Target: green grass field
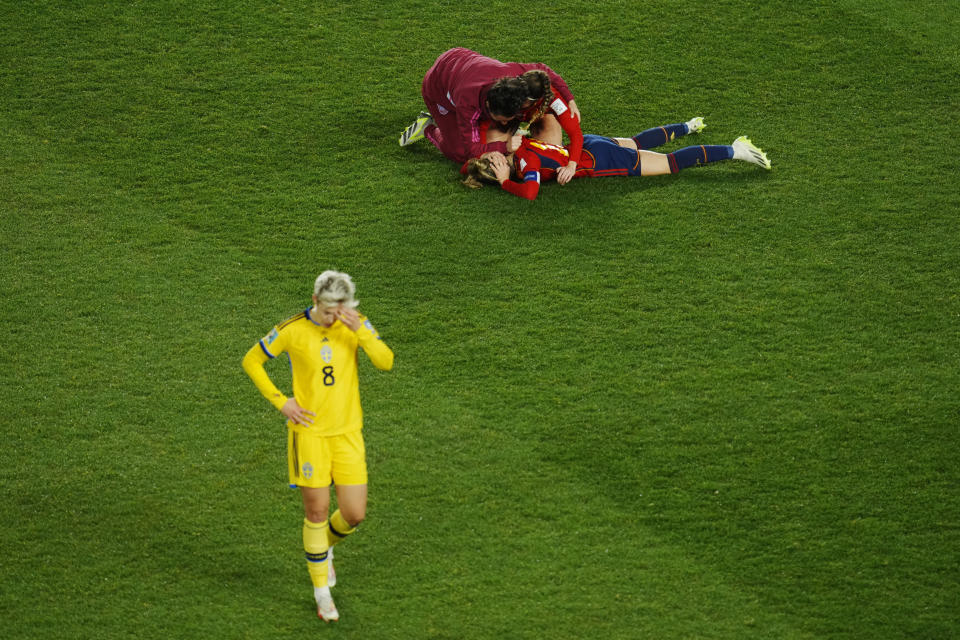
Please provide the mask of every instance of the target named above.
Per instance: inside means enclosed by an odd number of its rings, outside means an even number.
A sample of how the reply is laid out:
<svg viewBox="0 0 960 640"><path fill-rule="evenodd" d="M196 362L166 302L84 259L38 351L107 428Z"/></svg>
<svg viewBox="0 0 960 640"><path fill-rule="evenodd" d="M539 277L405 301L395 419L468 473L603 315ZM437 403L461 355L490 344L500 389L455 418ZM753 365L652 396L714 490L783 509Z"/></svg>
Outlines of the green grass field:
<svg viewBox="0 0 960 640"><path fill-rule="evenodd" d="M338 638L395 639L960 638L960 288L957 167L960 6L948 1L654 2L463 3L427 2L1 2L0 7L0 291L2 295L0 504L0 635L4 638ZM426 141L401 149L396 138L422 107L418 83L439 52L462 45L503 60L547 62L571 84L588 133L623 135L701 114L709 126L696 143L725 144L747 133L774 161L771 173L743 163L722 163L659 178L587 180L545 186L533 204L496 189L466 190L453 167ZM240 358L273 324L307 306L313 278L328 267L353 274L362 306L398 357L387 375L364 363L361 370L371 482L369 519L338 552L337 626L316 620L300 542L301 505L286 483L284 422L240 370ZM287 368L274 362L268 371L288 389Z"/></svg>

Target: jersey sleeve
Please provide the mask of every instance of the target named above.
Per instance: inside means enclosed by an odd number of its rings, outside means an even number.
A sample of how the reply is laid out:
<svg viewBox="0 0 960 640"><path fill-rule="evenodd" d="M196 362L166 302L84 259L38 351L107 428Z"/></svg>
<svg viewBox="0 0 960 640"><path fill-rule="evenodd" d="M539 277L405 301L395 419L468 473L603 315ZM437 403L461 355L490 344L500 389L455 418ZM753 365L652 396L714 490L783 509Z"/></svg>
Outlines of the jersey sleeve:
<svg viewBox="0 0 960 640"><path fill-rule="evenodd" d="M505 155L508 153L506 141L501 141L486 143L486 130L481 126L478 121L472 120L472 114L468 114L466 118L458 111L458 123L462 140L466 142L467 159L472 158L479 158L484 154L490 152L499 152Z"/></svg>
<svg viewBox="0 0 960 640"><path fill-rule="evenodd" d="M485 153L497 151L503 154L507 154L507 146L505 141L486 143L486 133L487 129L482 108L478 104L481 97L476 93L479 89L468 88L463 90L455 92L455 112L458 133L460 140L460 148L463 154L463 161L479 157Z"/></svg>
<svg viewBox="0 0 960 640"><path fill-rule="evenodd" d="M394 354L390 348L386 345L376 330L367 318L362 316L361 319L361 325L357 332L358 343L370 359L374 366L381 370L387 371L393 368Z"/></svg>
<svg viewBox="0 0 960 640"><path fill-rule="evenodd" d="M540 185L540 177L539 172L530 172L529 174L525 174L523 182L518 182L511 180L505 180L502 184L503 189L512 194L530 200L535 200L538 194Z"/></svg>
<svg viewBox="0 0 960 640"><path fill-rule="evenodd" d="M509 179L504 181L501 185L503 189L512 194L530 200L535 200L539 191L541 180L541 175L539 158L534 154L527 155L519 151L516 158L518 168L521 178L519 182Z"/></svg>
<svg viewBox="0 0 960 640"><path fill-rule="evenodd" d="M550 108L557 118L562 128L569 138L569 142L566 147L569 153L569 161L576 162L579 166L583 145L583 134L578 120L573 117L566 101L556 97L550 105Z"/></svg>
<svg viewBox="0 0 960 640"><path fill-rule="evenodd" d="M288 399L272 382L264 369L263 364L269 359L273 357L263 346L262 340L248 350L242 361L242 367L263 396L277 409L281 409Z"/></svg>
<svg viewBox="0 0 960 640"><path fill-rule="evenodd" d="M287 334L278 327L274 327L268 334L258 341L258 345L268 359L272 359L282 354L286 349L286 342Z"/></svg>

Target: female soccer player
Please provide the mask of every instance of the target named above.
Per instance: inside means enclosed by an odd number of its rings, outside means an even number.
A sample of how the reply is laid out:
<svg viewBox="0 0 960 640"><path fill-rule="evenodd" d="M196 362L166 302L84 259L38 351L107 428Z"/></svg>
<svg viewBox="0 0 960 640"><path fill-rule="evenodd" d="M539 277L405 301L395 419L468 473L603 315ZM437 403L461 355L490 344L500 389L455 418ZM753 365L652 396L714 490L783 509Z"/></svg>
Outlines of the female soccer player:
<svg viewBox="0 0 960 640"><path fill-rule="evenodd" d="M430 113L423 113L402 133L399 142L403 147L425 136L449 159L459 164L492 151L506 152L509 135L497 136L497 130L488 131L488 136L482 135L481 122L488 121L505 124L511 121L525 108L529 108L527 86L519 77L529 70L539 69L547 73L555 90L567 103L572 113L579 119L579 112L567 84L549 67L540 63L501 62L464 48L454 48L440 55L423 79L422 96Z"/></svg>
<svg viewBox="0 0 960 640"><path fill-rule="evenodd" d="M326 270L315 281L312 307L280 323L246 353L241 365L259 390L287 419L288 443L288 473L291 487L299 487L304 507L303 544L319 617L327 622L340 619L329 590L335 583L331 547L350 535L365 517L367 501L367 474L357 367L358 346L362 348L376 367L384 371L392 368L394 355L367 319L356 311L355 286L348 274ZM288 354L292 369L293 397L287 397L270 380L262 364L284 352ZM328 518L331 481L335 486L339 508Z"/></svg>
<svg viewBox="0 0 960 640"><path fill-rule="evenodd" d="M531 136L540 139L556 139L557 143L562 143L562 133L556 129L557 124L567 134L569 141L566 147L568 154L566 163L558 167L555 178L560 185L565 184L573 178L580 160L584 139L580 124L579 113L575 116L568 103L561 96L553 94L549 75L539 70L531 70L522 75L529 88L531 99L535 99L534 103L517 118L521 121L528 123ZM513 152L517 149L508 144L508 148Z"/></svg>
<svg viewBox="0 0 960 640"><path fill-rule="evenodd" d="M738 137L731 145L703 145L686 147L666 155L646 150L691 133L699 133L704 127L703 119L698 117L687 122L667 125L646 130L630 138L612 138L585 134L580 166L576 170L575 177L636 176L652 176L678 172L686 168L723 160L742 160L770 169L771 165L766 155L745 136ZM566 147L524 136L516 152L508 156L493 154L470 160L464 169L468 176L464 184L477 189L485 183L498 183L510 193L532 200L536 198L542 181L553 179L557 174L557 169L567 163L569 153Z"/></svg>

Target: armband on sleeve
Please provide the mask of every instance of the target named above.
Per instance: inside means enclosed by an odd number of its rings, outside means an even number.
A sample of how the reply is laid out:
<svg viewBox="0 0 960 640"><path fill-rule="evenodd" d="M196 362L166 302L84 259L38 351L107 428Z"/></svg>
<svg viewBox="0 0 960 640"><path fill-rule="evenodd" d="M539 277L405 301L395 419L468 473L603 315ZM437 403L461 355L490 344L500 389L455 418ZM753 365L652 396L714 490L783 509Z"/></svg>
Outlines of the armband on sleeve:
<svg viewBox="0 0 960 640"><path fill-rule="evenodd" d="M540 186L540 171L529 171L524 173L524 182L517 182L510 180L505 180L501 185L503 189L514 195L530 200L535 200L538 194Z"/></svg>

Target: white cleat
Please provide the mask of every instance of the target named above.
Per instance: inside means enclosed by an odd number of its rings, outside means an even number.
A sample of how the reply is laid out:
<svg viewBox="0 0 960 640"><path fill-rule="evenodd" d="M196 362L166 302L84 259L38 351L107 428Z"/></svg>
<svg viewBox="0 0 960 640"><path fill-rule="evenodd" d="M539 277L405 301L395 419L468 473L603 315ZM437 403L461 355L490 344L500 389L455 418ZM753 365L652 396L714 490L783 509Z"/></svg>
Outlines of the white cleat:
<svg viewBox="0 0 960 640"><path fill-rule="evenodd" d="M399 146L406 146L424 137L424 131L429 125L434 124L434 121L428 112L421 112L416 120L406 128L399 139Z"/></svg>
<svg viewBox="0 0 960 640"><path fill-rule="evenodd" d="M317 613L318 617L326 622L336 621L339 620L339 614L333 601L329 588L321 588L315 588L315 598L317 605Z"/></svg>
<svg viewBox="0 0 960 640"><path fill-rule="evenodd" d="M733 159L749 162L770 170L772 165L764 152L753 144L747 136L741 136L734 141L732 145L734 152Z"/></svg>
<svg viewBox="0 0 960 640"><path fill-rule="evenodd" d="M689 134L700 133L706 126L702 117L696 117L685 123L687 127Z"/></svg>
<svg viewBox="0 0 960 640"><path fill-rule="evenodd" d="M333 548L331 547L328 552L328 587L333 588L336 584L336 572L334 568L333 559Z"/></svg>

